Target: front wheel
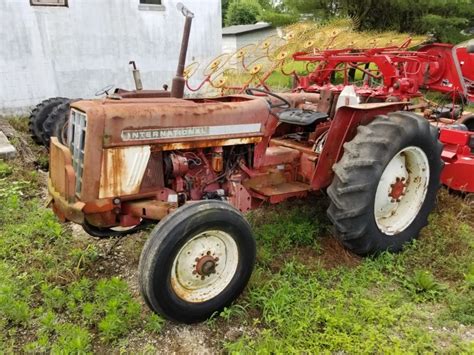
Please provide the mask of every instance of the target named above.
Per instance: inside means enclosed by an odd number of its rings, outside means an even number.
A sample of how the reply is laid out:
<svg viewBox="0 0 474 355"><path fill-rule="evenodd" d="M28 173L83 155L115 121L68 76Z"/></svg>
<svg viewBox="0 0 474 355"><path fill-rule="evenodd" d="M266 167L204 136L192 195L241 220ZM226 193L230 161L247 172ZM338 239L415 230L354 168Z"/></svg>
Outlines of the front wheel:
<svg viewBox="0 0 474 355"><path fill-rule="evenodd" d="M427 222L428 215L435 206L436 195L440 184L440 176L443 164L441 158L442 145L438 140L438 131L420 116L407 112L398 112L383 116L378 116L369 125L358 127L358 133L354 139L344 145L344 153L341 159L334 167L335 177L328 190L331 203L327 214L334 224L337 236L348 249L362 255L378 253L384 251L396 252L401 250L404 244L416 238Z"/></svg>
<svg viewBox="0 0 474 355"><path fill-rule="evenodd" d="M190 323L201 321L209 317L215 312L227 306L241 294L250 277L255 263L256 245L249 224L238 211L226 202L207 200L183 206L160 222L153 231L142 251L139 269L139 282L142 295L152 310L170 319L181 322Z"/></svg>

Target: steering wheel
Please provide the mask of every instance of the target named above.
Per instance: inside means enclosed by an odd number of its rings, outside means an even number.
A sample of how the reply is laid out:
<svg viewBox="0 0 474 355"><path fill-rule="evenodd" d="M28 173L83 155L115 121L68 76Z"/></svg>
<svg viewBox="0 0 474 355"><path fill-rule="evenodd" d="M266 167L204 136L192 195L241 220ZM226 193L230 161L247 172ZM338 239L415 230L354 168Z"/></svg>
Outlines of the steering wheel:
<svg viewBox="0 0 474 355"><path fill-rule="evenodd" d="M247 95L258 96L254 94L256 93L255 92L263 93L269 96L271 96L279 100L281 103L277 104L273 104L269 101L270 107L271 108L290 108L291 106L290 102L284 98L274 93L267 90L256 88L248 88L244 91Z"/></svg>
<svg viewBox="0 0 474 355"><path fill-rule="evenodd" d="M115 85L114 84L110 84L99 90L95 93L95 96L100 96L104 94L109 95L108 92L109 91L115 87Z"/></svg>

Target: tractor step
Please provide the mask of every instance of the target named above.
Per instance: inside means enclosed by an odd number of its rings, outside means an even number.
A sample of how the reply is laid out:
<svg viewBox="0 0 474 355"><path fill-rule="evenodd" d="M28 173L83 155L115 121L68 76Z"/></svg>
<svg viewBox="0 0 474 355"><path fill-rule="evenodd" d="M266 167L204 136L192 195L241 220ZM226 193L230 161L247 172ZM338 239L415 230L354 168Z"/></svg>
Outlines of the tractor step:
<svg viewBox="0 0 474 355"><path fill-rule="evenodd" d="M256 188L252 188L255 192L263 196L267 197L270 203L278 203L291 197L305 197L311 189L310 185L304 183L298 182L286 182L280 184L260 187Z"/></svg>

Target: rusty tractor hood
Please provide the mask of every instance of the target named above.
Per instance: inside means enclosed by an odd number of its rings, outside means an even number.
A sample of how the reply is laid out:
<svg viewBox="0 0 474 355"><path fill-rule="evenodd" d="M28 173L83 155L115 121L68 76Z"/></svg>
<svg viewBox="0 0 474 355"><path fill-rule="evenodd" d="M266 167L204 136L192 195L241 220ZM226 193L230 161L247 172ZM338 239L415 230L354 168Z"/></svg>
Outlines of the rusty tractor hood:
<svg viewBox="0 0 474 355"><path fill-rule="evenodd" d="M170 98L105 100L86 100L73 103L72 108L86 113L89 127L94 127L94 134L103 134L103 148L144 144L153 144L201 140L206 139L239 138L262 135L264 126L270 113L267 101L259 98L240 96L233 96L216 99L182 99Z"/></svg>
<svg viewBox="0 0 474 355"><path fill-rule="evenodd" d="M88 118L88 125L94 127L94 134L103 134L103 148L144 144L152 144L194 141L211 138L216 139L241 138L263 135L265 124L270 115L268 97L259 97L244 95L235 95L215 98L193 99L161 98L144 98L89 100L78 101L72 104L72 108L86 113ZM318 94L287 93L282 95L290 102L293 108L308 102L316 102L320 99Z"/></svg>

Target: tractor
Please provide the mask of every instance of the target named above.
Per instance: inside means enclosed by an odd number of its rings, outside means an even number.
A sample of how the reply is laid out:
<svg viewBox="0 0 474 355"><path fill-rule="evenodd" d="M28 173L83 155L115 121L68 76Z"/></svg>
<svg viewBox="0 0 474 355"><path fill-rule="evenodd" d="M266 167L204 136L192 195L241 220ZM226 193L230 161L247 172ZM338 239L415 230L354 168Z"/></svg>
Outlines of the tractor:
<svg viewBox="0 0 474 355"><path fill-rule="evenodd" d="M302 198L319 191L325 191L331 200L327 213L334 226L337 237L346 248L360 255L374 255L385 251L396 252L419 235L434 207L443 165L438 129L422 116L406 111L407 101L360 103L354 92L336 94L330 90L322 90L318 93L300 92L277 94L264 89L247 88L244 94L210 98L183 98L184 83L183 74L186 46L183 46L170 97L123 97L117 93L100 100L80 100L72 102L64 141L52 136L50 146L50 169L48 185L52 209L61 220L81 224L89 234L100 237L130 233L152 222L157 223L142 250L139 266L140 292L150 309L172 320L188 323L202 321L235 300L244 289L252 273L256 255L256 244L245 213L266 203L275 204L294 198ZM189 36L191 12L181 6L188 25L184 37Z"/></svg>

